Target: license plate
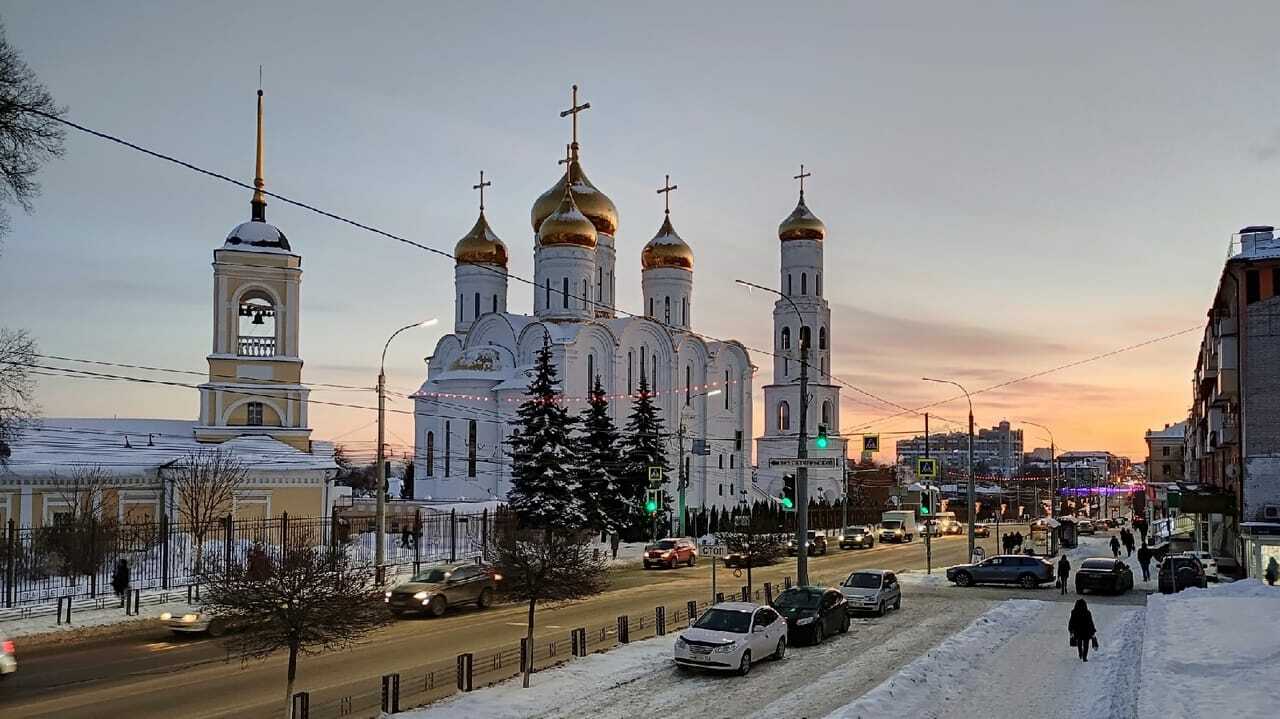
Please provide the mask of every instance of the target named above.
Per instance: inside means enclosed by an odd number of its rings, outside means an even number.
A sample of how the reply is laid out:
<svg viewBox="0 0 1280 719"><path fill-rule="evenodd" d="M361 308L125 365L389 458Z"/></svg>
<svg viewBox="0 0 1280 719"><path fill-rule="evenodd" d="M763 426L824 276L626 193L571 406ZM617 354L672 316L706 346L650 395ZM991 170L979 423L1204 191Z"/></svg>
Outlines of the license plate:
<svg viewBox="0 0 1280 719"><path fill-rule="evenodd" d="M691 653L697 654L701 654L705 655L711 653L711 648L706 647L690 646Z"/></svg>

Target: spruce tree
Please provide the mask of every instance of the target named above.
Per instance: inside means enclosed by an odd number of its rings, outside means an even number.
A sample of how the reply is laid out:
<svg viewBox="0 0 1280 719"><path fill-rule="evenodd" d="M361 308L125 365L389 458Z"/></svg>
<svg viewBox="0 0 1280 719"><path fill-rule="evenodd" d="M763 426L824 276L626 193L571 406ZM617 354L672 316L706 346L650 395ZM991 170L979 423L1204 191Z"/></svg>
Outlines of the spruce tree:
<svg viewBox="0 0 1280 719"><path fill-rule="evenodd" d="M619 460L619 432L611 417L601 381L597 375L589 393L588 405L579 418L579 432L576 436L576 455L580 469L576 490L577 500L589 528L616 534L629 525L631 520L630 506L623 498L617 476L621 466Z"/></svg>
<svg viewBox="0 0 1280 719"><path fill-rule="evenodd" d="M552 361L550 341L544 338L543 348L536 353L534 376L529 386L527 399L518 408L514 431L510 439L512 464L512 485L508 498L510 507L525 528L578 530L584 526L585 521L575 496L577 474L570 434L576 422L560 403L556 369Z"/></svg>
<svg viewBox="0 0 1280 719"><path fill-rule="evenodd" d="M638 529L649 526L653 520L644 511L643 505L646 491L649 486L648 471L651 466L661 468L663 478L661 486L665 491L667 487L667 474L672 470L666 454L662 420L655 405L644 373L641 373L638 389L620 447L624 463L619 478L620 497L626 503L632 517L631 526ZM665 513L669 508L669 496L659 508L659 513Z"/></svg>

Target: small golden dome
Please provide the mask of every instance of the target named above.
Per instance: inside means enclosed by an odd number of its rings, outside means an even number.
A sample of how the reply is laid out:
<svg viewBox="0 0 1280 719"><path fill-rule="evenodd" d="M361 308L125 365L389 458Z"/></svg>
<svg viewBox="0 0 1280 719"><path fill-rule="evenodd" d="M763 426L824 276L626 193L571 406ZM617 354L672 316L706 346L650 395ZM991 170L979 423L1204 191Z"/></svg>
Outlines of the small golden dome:
<svg viewBox="0 0 1280 719"><path fill-rule="evenodd" d="M779 225L778 234L780 240L823 240L825 236L825 225L805 205L803 192L796 207L790 215Z"/></svg>
<svg viewBox="0 0 1280 719"><path fill-rule="evenodd" d="M610 198L594 186L586 176L576 156L570 163L568 172L572 182L573 200L580 212L588 218L598 232L614 236L618 226L618 215L616 207ZM556 184L540 196L534 203L531 214L531 220L534 231L539 231L544 220L558 209L567 179L562 175Z"/></svg>
<svg viewBox="0 0 1280 719"><path fill-rule="evenodd" d="M595 249L597 242L597 229L593 224L577 207L569 190L563 189L560 203L538 226L538 244L543 247L558 245L575 245Z"/></svg>
<svg viewBox="0 0 1280 719"><path fill-rule="evenodd" d="M656 236L643 247L641 255L642 269L647 270L661 268L676 268L693 271L693 253L690 247L675 231L667 214Z"/></svg>
<svg viewBox="0 0 1280 719"><path fill-rule="evenodd" d="M505 245L490 228L482 210L473 228L456 243L453 253L458 264L483 264L496 265L506 269L508 262L508 252Z"/></svg>

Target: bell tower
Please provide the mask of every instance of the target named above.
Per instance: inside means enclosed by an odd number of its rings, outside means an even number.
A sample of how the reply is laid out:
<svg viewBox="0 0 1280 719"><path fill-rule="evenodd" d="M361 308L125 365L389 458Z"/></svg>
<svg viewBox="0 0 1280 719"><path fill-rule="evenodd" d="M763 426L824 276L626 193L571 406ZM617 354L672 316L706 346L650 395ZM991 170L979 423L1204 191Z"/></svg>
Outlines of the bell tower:
<svg viewBox="0 0 1280 719"><path fill-rule="evenodd" d="M199 386L201 401L196 437L200 442L221 442L244 434L267 435L303 451L310 451L307 405L309 390L301 382L302 361L299 349L301 258L291 250L288 240L278 228L266 222L263 171L263 92L258 90L256 164L250 220L235 227L214 255L214 314L212 351L208 356L209 380Z"/></svg>

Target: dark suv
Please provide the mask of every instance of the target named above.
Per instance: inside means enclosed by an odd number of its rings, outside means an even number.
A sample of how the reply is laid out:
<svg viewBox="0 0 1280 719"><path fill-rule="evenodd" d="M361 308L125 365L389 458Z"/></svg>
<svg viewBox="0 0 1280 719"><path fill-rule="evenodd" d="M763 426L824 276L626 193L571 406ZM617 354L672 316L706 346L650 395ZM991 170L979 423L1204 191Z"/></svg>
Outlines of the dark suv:
<svg viewBox="0 0 1280 719"><path fill-rule="evenodd" d="M811 556L827 554L827 544L825 535L810 529L807 533L807 554ZM797 553L796 542L794 538L788 541L787 549L788 555L794 555Z"/></svg>
<svg viewBox="0 0 1280 719"><path fill-rule="evenodd" d="M826 637L838 632L843 633L848 631L851 623L846 608L846 599L840 591L825 587L804 586L786 589L774 599L772 606L786 619L788 626L788 643L799 644L802 638L819 645Z"/></svg>
<svg viewBox="0 0 1280 719"><path fill-rule="evenodd" d="M1206 588L1207 580L1203 566L1197 558L1177 555L1173 555L1165 558L1158 568L1158 588L1161 593L1175 593L1190 587Z"/></svg>
<svg viewBox="0 0 1280 719"><path fill-rule="evenodd" d="M946 578L960 586L969 586L982 583L993 583L1016 584L1029 589L1054 581L1054 568L1051 563L1038 557L1018 555L999 555L974 564L966 564L949 567L946 571Z"/></svg>

